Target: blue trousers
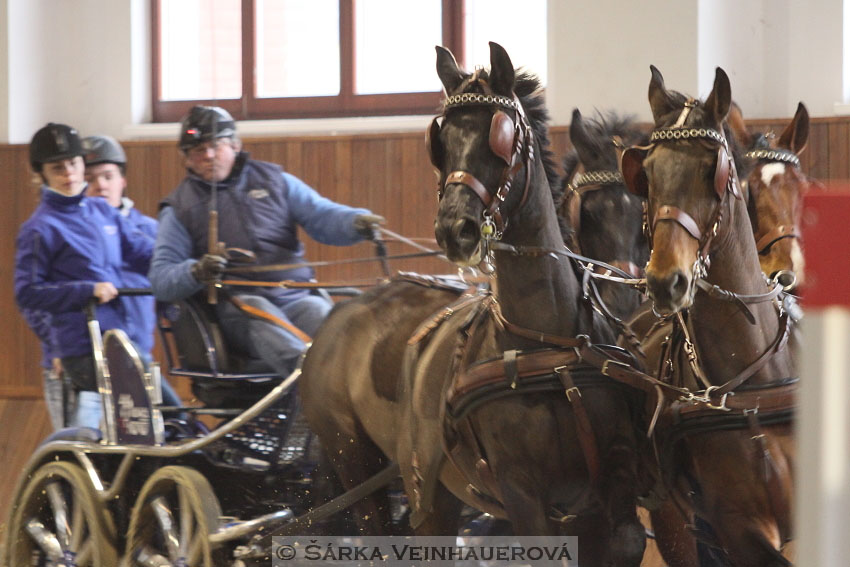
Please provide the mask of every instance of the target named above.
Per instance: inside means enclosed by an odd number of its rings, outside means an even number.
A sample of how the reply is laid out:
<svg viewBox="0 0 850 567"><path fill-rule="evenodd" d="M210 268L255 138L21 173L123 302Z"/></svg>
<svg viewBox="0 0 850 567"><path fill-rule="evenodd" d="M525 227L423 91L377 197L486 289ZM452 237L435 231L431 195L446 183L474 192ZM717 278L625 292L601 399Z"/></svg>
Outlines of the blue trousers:
<svg viewBox="0 0 850 567"><path fill-rule="evenodd" d="M220 301L216 309L222 330L228 343L253 357L263 360L274 372L282 377L287 377L294 369L306 346L304 342L289 331L271 322L250 316L228 301ZM310 295L292 301L288 301L257 295L237 295L239 299L250 306L271 314L293 325L312 337L332 308L332 303L320 296Z"/></svg>

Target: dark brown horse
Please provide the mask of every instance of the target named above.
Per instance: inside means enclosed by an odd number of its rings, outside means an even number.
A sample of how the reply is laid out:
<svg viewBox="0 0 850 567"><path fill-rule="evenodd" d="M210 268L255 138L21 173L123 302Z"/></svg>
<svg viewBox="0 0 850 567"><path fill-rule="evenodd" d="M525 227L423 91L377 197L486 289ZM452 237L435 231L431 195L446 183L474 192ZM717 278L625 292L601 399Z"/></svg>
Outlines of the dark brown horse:
<svg viewBox="0 0 850 567"><path fill-rule="evenodd" d="M490 71L461 72L449 50L438 49L437 71L447 94L441 123L435 119L430 132L432 158L440 173L440 201L435 230L438 242L450 259L461 265L482 265L495 271L494 292L468 313L441 329L422 351L408 384L409 407L408 422L417 424L410 446L398 453L410 494L417 495L417 477L427 483L429 469L445 432L444 446L477 500L504 510L519 535L544 535L566 531L586 536L579 541L583 565L639 565L644 549L644 533L635 513L637 444L628 396L604 376L586 369L581 385L574 388L572 370L551 371L575 361L573 349L543 351L562 363L543 365L545 380L526 380L539 359L528 351L555 344L570 344L579 333L589 334L594 341L611 342L613 333L582 299L581 286L573 266L557 253L564 249L544 163L544 112L536 78L516 74L506 51L492 42Z"/></svg>
<svg viewBox="0 0 850 567"><path fill-rule="evenodd" d="M556 202L565 240L573 251L616 267L634 278L640 277L650 254L642 226L642 209L644 200L627 191L619 170L619 155L623 147L642 144L647 136L633 119L620 117L613 113L593 119L583 118L579 110L574 109L570 126L570 138L573 148L563 159L564 176ZM623 285L604 281L599 281L600 298L612 315L620 319L630 316L642 302L641 294ZM605 269L597 268L596 272L605 273Z"/></svg>
<svg viewBox="0 0 850 567"><path fill-rule="evenodd" d="M702 534L719 548L734 566L789 565L779 551L790 538L793 501L792 476L794 450L791 423L796 372L785 342L788 333L787 316L778 305L777 288L769 286L761 272L752 228L722 125L732 104L728 76L718 68L713 90L704 103L666 89L660 73L653 67L648 95L655 122L650 148L632 148L623 155L622 170L629 188L648 197L648 215L652 236L652 251L647 270L647 289L657 312L674 320L674 332L661 337L650 335L645 345L650 367L659 369L659 376L696 393L673 402L672 409L659 424L656 439L664 473L678 505L688 514L694 513L710 525L713 533Z"/></svg>

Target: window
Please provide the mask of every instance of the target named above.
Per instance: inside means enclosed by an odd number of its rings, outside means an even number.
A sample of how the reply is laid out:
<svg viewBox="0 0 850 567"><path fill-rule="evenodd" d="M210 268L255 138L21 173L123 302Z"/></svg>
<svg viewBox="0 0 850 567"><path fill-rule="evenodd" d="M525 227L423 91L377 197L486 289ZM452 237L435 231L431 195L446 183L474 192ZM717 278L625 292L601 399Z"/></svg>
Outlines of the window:
<svg viewBox="0 0 850 567"><path fill-rule="evenodd" d="M153 0L153 108L155 121L178 121L193 103L217 104L229 110L236 119L289 118L415 114L432 114L439 104L441 86L434 70L434 44L449 46L463 67L466 52L474 54L473 62L484 65L489 59L487 40L494 40L505 46L518 63L536 71L545 79L546 45L546 0L526 0L521 11L512 0L295 0ZM517 30L531 30L523 37Z"/></svg>

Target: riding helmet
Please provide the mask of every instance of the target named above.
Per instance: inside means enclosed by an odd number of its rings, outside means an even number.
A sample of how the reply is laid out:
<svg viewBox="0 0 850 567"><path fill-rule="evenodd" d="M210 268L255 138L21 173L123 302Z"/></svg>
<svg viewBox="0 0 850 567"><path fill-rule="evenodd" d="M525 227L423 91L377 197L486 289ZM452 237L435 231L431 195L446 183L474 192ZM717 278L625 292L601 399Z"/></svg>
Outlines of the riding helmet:
<svg viewBox="0 0 850 567"><path fill-rule="evenodd" d="M231 115L223 108L211 106L194 105L182 122L179 143L180 150L186 151L199 144L210 141L214 138L233 137L236 132L235 122Z"/></svg>
<svg viewBox="0 0 850 567"><path fill-rule="evenodd" d="M126 155L122 147L113 137L100 135L98 136L89 136L82 141L83 147L85 151L84 157L86 166L90 166L107 163L113 163L123 168L126 164Z"/></svg>
<svg viewBox="0 0 850 567"><path fill-rule="evenodd" d="M76 129L64 124L54 123L49 123L34 134L29 147L30 163L34 171L40 172L44 163L52 162L84 155L84 151L81 139Z"/></svg>

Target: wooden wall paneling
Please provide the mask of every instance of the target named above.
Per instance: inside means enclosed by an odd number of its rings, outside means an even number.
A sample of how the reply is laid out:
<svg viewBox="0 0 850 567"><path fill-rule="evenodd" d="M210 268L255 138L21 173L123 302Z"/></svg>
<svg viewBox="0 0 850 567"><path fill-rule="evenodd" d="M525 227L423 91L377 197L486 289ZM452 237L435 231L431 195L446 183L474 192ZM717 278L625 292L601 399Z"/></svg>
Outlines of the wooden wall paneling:
<svg viewBox="0 0 850 567"><path fill-rule="evenodd" d="M14 489L18 480L18 476L26 463L39 444L52 430L43 399L24 400L0 399L0 430L0 461L3 465L0 469L0 539L3 538Z"/></svg>
<svg viewBox="0 0 850 567"><path fill-rule="evenodd" d="M850 124L844 122L842 123L832 123L828 124L829 171L829 179L845 179L850 178Z"/></svg>
<svg viewBox="0 0 850 567"><path fill-rule="evenodd" d="M804 169L808 175L817 179L829 179L829 146L828 123L816 121L812 121L810 125L809 145L808 149L804 154L808 163L808 169Z"/></svg>

